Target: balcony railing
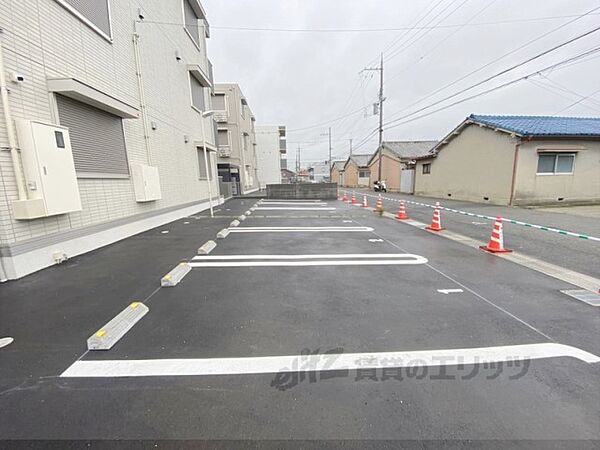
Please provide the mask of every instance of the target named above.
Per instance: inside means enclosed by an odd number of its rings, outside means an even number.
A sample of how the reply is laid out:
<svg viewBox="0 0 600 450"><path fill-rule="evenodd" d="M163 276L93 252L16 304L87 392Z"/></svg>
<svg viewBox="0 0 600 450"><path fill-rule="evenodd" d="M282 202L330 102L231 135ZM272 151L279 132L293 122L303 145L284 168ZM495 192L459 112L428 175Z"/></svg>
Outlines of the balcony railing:
<svg viewBox="0 0 600 450"><path fill-rule="evenodd" d="M228 121L229 115L227 111L215 111L214 116L213 116L216 122L222 123L226 123Z"/></svg>
<svg viewBox="0 0 600 450"><path fill-rule="evenodd" d="M218 148L218 156L224 158L229 158L231 155L231 147L229 146L223 146L219 145Z"/></svg>

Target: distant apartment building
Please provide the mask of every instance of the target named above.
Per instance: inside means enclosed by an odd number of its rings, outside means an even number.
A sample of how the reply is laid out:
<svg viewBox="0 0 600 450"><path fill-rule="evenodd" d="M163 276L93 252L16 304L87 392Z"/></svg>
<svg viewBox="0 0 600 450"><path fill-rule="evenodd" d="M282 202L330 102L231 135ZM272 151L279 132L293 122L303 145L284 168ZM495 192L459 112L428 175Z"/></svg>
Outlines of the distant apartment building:
<svg viewBox="0 0 600 450"><path fill-rule="evenodd" d="M217 123L218 133L218 172L223 182L232 183L234 194L246 194L259 190L255 128L255 118L239 85L232 83L216 83L213 101L214 116Z"/></svg>
<svg viewBox="0 0 600 450"><path fill-rule="evenodd" d="M323 161L321 162L316 162L312 164L310 168L311 170L311 181L319 183L328 182L330 179L329 161Z"/></svg>
<svg viewBox="0 0 600 450"><path fill-rule="evenodd" d="M287 169L287 157L286 130L285 126L257 126L256 131L258 174L261 189L265 188L267 184L277 184L282 182L282 170Z"/></svg>
<svg viewBox="0 0 600 450"><path fill-rule="evenodd" d="M216 139L212 117L203 117L202 112L211 109L212 67L207 57L206 40L210 34L202 4L197 0L147 0L138 3L106 0L3 0L0 9L0 78L4 113L0 120L0 280L18 278L66 259L207 208L211 191L215 202L219 201L215 159Z"/></svg>

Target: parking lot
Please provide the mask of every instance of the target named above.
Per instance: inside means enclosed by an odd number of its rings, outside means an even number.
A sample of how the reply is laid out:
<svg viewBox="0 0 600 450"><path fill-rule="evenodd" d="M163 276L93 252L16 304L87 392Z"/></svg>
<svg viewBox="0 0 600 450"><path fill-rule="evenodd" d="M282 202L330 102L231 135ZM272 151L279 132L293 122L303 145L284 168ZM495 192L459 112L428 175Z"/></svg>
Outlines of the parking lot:
<svg viewBox="0 0 600 450"><path fill-rule="evenodd" d="M574 286L484 252L339 201L237 200L228 201L211 220L205 213L169 224L69 262L2 287L0 334L13 336L16 342L0 350L0 438L7 439L409 439L512 439L583 440L600 439L599 415L600 395L600 318L596 309L559 292ZM110 351L86 351L86 339L132 301L142 301L150 310ZM160 277L183 260L193 267L176 287L160 288ZM209 255L196 255L196 249L223 227L231 231ZM229 227L230 221L248 211L239 227ZM57 281L47 284L51 274Z"/></svg>

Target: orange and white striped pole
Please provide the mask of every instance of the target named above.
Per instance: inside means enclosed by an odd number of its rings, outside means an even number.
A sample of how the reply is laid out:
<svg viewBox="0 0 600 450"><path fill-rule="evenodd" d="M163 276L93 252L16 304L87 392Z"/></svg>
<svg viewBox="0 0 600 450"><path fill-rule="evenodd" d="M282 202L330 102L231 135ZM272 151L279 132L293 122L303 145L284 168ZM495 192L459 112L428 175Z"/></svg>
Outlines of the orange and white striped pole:
<svg viewBox="0 0 600 450"><path fill-rule="evenodd" d="M363 201L361 206L364 208L368 208L368 204L367 197L365 194L363 197Z"/></svg>
<svg viewBox="0 0 600 450"><path fill-rule="evenodd" d="M384 211L382 198L381 194L379 194L374 211L376 213L380 215L380 216L382 215Z"/></svg>
<svg viewBox="0 0 600 450"><path fill-rule="evenodd" d="M346 193L345 190L342 198L343 203L344 202L348 202L348 198Z"/></svg>
<svg viewBox="0 0 600 450"><path fill-rule="evenodd" d="M480 246L481 249L489 252L496 253L502 253L511 252L512 250L507 249L504 247L503 232L503 223L502 219L499 215L495 221L494 226L490 240L486 246Z"/></svg>
<svg viewBox="0 0 600 450"><path fill-rule="evenodd" d="M400 200L400 205L398 213L396 214L395 218L399 220L404 220L409 219L408 215L406 213L405 201L404 200Z"/></svg>
<svg viewBox="0 0 600 450"><path fill-rule="evenodd" d="M431 225L427 226L426 229L431 231L435 231L436 232L444 230L444 229L441 225L440 203L436 202L433 214Z"/></svg>
<svg viewBox="0 0 600 450"><path fill-rule="evenodd" d="M351 202L352 205L356 205L357 203L355 192L353 191L352 195Z"/></svg>

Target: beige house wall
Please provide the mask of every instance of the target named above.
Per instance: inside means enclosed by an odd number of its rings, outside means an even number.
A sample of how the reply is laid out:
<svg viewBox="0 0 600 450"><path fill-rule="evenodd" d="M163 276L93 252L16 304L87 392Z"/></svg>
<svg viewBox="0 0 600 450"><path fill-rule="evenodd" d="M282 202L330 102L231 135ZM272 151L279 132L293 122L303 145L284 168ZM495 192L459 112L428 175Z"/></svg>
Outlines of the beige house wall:
<svg viewBox="0 0 600 450"><path fill-rule="evenodd" d="M517 139L503 132L498 132L473 124L468 126L445 146L441 150L435 159L418 161L415 176L415 194L418 195L478 202L488 202L494 204L508 204L510 199L514 155ZM422 174L423 164L431 163L431 174Z"/></svg>
<svg viewBox="0 0 600 450"><path fill-rule="evenodd" d="M400 191L400 183L402 164L400 161L392 157L384 152L382 155L383 164L382 165L382 178L386 183L387 190L392 191ZM370 179L370 186L373 186L373 183L378 180L379 161L376 156L369 167L371 172Z"/></svg>
<svg viewBox="0 0 600 450"><path fill-rule="evenodd" d="M333 168L331 172L331 182L334 183L338 183L338 185L341 185L341 178L339 169Z"/></svg>
<svg viewBox="0 0 600 450"><path fill-rule="evenodd" d="M352 163L350 163L345 167L344 174L344 186L349 187L358 187L358 167Z"/></svg>
<svg viewBox="0 0 600 450"><path fill-rule="evenodd" d="M519 149L514 200L514 205L528 205L562 203L589 203L600 202L600 141L562 140L555 140L551 141L532 141L521 144ZM572 174L537 174L538 155L540 151L550 152L554 150L562 152L566 150L576 153Z"/></svg>

